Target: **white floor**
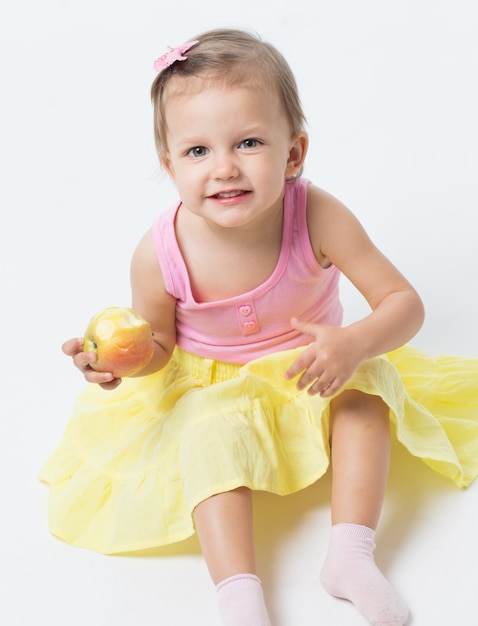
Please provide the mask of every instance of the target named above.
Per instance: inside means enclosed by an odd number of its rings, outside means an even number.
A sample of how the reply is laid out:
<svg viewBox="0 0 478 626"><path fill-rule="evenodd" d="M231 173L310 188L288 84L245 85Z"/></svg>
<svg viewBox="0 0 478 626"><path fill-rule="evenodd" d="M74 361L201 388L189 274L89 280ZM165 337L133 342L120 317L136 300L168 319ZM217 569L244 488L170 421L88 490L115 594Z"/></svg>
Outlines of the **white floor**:
<svg viewBox="0 0 478 626"><path fill-rule="evenodd" d="M13 626L219 625L213 589L194 539L172 549L131 557L108 557L69 547L49 535L47 524L47 489L35 480L39 469L60 438L82 380L59 350L62 340L82 333L90 316L105 305L129 303L128 264L134 245L157 213L174 201L174 189L158 174L151 135L151 111L148 99L152 59L204 29L223 25L254 28L283 51L297 75L310 126L311 148L305 175L345 201L356 212L377 243L421 291L428 312L427 323L412 344L430 352L478 356L478 254L477 117L478 5L472 0L451 3L428 0L315 2L278 0L270 4L244 0L233 9L221 0L166 4L151 0L130 3L110 0L26 0L0 9L1 118L0 253L2 354L0 383L3 401L0 423L0 625ZM377 561L411 607L413 626L478 625L478 482L462 492L395 444L389 487L378 536ZM256 516L258 560L274 626L360 626L366 624L350 604L327 597L317 582L328 538L330 476L288 499L257 493ZM349 321L364 313L363 304L344 282L343 295Z"/></svg>

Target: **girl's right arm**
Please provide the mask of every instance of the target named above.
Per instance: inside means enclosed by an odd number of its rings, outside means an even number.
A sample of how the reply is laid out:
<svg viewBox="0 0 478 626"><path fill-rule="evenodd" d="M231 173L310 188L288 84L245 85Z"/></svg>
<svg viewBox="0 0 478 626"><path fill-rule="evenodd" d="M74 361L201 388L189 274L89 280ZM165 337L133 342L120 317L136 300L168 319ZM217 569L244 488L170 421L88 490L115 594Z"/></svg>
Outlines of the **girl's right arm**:
<svg viewBox="0 0 478 626"><path fill-rule="evenodd" d="M156 254L151 229L142 239L134 252L131 264L131 275L132 307L150 323L153 332L154 354L149 364L135 376L143 376L159 370L166 365L173 351L176 340L176 325L175 321L176 299L166 291L160 267ZM64 353L72 357L75 366L81 371L88 382L98 384L105 389L114 389L121 383L121 379L114 378L109 372L98 372L92 369L90 364L95 361L94 353L83 352L83 338L75 338L65 342L62 347Z"/></svg>
<svg viewBox="0 0 478 626"><path fill-rule="evenodd" d="M155 347L154 354L149 364L136 376L141 376L155 372L163 368L169 360L176 343L176 298L166 291L162 274L154 245L152 232L150 229L140 242L133 255L131 267L132 308L141 314L151 325Z"/></svg>

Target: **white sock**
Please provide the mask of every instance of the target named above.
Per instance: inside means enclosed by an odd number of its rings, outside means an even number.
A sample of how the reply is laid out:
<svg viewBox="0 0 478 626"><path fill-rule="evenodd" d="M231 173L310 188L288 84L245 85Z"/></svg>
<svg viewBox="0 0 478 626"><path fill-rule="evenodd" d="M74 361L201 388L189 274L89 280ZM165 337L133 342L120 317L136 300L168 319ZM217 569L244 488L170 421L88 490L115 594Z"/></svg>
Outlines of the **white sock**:
<svg viewBox="0 0 478 626"><path fill-rule="evenodd" d="M256 576L252 574L239 574L225 579L217 585L218 602L219 612L223 622L224 626L271 626L264 600L264 596L260 579Z"/></svg>
<svg viewBox="0 0 478 626"><path fill-rule="evenodd" d="M337 524L332 527L329 548L321 574L321 583L325 590L331 595L351 601L367 620L374 626L404 626L408 617L408 610L403 601L377 567L373 559L374 541L375 531L367 527L354 524Z"/></svg>

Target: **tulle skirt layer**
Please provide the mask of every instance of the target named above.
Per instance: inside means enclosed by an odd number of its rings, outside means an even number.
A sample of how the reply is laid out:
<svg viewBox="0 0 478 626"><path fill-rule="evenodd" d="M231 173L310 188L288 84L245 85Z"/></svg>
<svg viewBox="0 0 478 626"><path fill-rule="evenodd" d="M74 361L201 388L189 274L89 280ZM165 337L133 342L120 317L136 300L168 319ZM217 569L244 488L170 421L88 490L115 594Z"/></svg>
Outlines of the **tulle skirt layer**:
<svg viewBox="0 0 478 626"><path fill-rule="evenodd" d="M303 348L263 357L241 367L196 357L177 348L166 368L148 377L125 379L115 391L105 391L94 385L88 385L79 396L62 442L43 468L39 478L50 485L49 517L51 533L69 543L108 554L140 550L183 540L195 532L192 515L195 506L207 497L242 486L286 495L310 485L326 472L329 462L329 400L297 391L295 381L285 381L284 372ZM433 469L449 478L459 487L467 487L478 474L478 360L447 356L433 357L407 346L386 355L364 362L345 387L381 396L390 409L391 420L399 442Z"/></svg>

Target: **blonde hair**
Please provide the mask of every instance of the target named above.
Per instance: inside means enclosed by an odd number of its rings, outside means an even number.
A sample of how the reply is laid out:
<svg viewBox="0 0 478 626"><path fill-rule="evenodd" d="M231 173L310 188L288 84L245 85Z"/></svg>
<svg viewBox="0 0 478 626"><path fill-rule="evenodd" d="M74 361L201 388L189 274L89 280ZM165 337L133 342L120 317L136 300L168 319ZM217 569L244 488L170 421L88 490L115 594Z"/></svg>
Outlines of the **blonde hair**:
<svg viewBox="0 0 478 626"><path fill-rule="evenodd" d="M303 130L305 123L305 118L299 96L295 78L286 60L277 49L257 36L245 31L230 29L214 29L190 39L200 42L184 53L188 60L176 62L158 74L151 87L151 97L154 109L154 135L156 148L160 158L167 149L166 139L165 94L169 96L186 89L185 79L194 78L228 87L253 83L261 88L275 90L279 96L294 136ZM177 77L183 79L178 84ZM193 82L194 87L199 83Z"/></svg>

